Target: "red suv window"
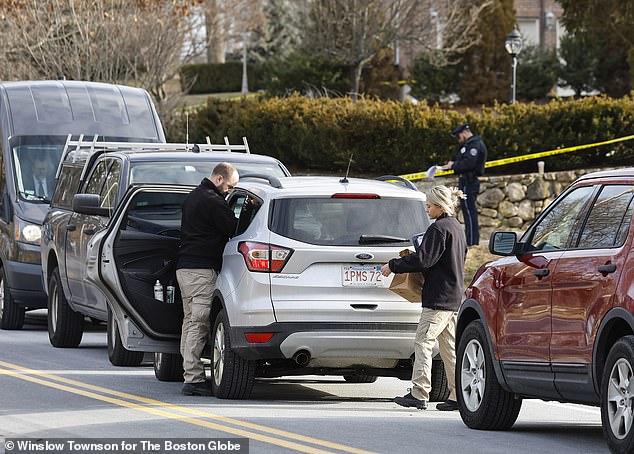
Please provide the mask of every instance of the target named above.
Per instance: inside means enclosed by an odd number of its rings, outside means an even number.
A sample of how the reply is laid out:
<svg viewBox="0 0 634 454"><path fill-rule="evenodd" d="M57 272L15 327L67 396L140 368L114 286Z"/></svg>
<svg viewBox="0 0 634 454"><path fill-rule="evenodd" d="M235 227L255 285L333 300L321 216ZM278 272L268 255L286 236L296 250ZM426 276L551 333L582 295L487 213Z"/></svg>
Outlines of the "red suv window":
<svg viewBox="0 0 634 454"><path fill-rule="evenodd" d="M629 185L613 185L603 187L586 221L578 244L578 248L606 248L622 246L627 236L632 215L634 187Z"/></svg>
<svg viewBox="0 0 634 454"><path fill-rule="evenodd" d="M555 205L549 211L539 222L534 228L530 242L535 250L565 249L568 246L573 228L577 223L588 201L591 194L595 188L592 186L578 187L569 193Z"/></svg>

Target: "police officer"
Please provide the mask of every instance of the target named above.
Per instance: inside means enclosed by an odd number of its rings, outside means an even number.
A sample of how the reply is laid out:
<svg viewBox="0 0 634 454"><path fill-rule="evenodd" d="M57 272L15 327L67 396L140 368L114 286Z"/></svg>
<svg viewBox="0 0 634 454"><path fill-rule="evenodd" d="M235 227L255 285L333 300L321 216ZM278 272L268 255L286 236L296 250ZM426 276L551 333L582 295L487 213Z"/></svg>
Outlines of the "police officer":
<svg viewBox="0 0 634 454"><path fill-rule="evenodd" d="M478 176L484 175L484 168L487 156L487 148L481 137L472 133L468 124L464 124L457 127L452 131L452 135L458 140L459 146L454 156L454 160L447 163L445 169L453 169L455 173L459 175L459 189L467 196L466 200L460 201L464 219L467 245L470 246L479 244L479 237L478 214L476 204L476 200L480 187Z"/></svg>

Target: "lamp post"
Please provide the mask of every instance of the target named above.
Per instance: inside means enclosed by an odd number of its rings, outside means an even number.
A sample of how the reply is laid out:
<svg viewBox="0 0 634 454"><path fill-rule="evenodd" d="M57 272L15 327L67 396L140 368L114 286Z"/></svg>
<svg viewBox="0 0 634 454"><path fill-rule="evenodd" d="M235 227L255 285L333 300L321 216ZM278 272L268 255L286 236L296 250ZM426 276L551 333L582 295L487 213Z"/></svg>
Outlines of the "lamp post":
<svg viewBox="0 0 634 454"><path fill-rule="evenodd" d="M512 74L511 97L511 104L514 104L516 99L516 79L517 59L517 55L521 52L522 46L522 39L521 35L517 29L513 29L506 39L505 46L506 51L511 55L512 59Z"/></svg>
<svg viewBox="0 0 634 454"><path fill-rule="evenodd" d="M247 48L248 36L249 36L248 32L243 32L243 53L242 62L243 66L242 71L242 79L241 94L247 94L249 90L248 89L247 63Z"/></svg>

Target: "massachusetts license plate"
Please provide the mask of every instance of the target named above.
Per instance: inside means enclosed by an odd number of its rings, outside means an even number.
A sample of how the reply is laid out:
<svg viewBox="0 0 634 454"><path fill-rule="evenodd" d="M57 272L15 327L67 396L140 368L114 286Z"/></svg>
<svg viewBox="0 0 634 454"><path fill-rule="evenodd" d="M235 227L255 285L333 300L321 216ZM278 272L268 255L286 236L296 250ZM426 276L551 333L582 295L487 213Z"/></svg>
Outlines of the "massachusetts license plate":
<svg viewBox="0 0 634 454"><path fill-rule="evenodd" d="M383 277L381 273L381 265L344 265L342 268L342 284L345 288L346 286L355 287L370 287L383 286Z"/></svg>

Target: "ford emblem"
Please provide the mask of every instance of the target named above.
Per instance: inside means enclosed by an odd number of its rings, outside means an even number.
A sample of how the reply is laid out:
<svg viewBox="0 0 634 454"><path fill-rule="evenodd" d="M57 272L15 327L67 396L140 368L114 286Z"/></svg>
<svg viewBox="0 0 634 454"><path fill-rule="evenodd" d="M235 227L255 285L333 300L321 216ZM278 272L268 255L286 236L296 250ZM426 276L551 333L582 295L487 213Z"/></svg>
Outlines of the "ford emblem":
<svg viewBox="0 0 634 454"><path fill-rule="evenodd" d="M374 258L375 257L371 254L367 253L359 253L355 255L356 258L360 260L370 260Z"/></svg>

